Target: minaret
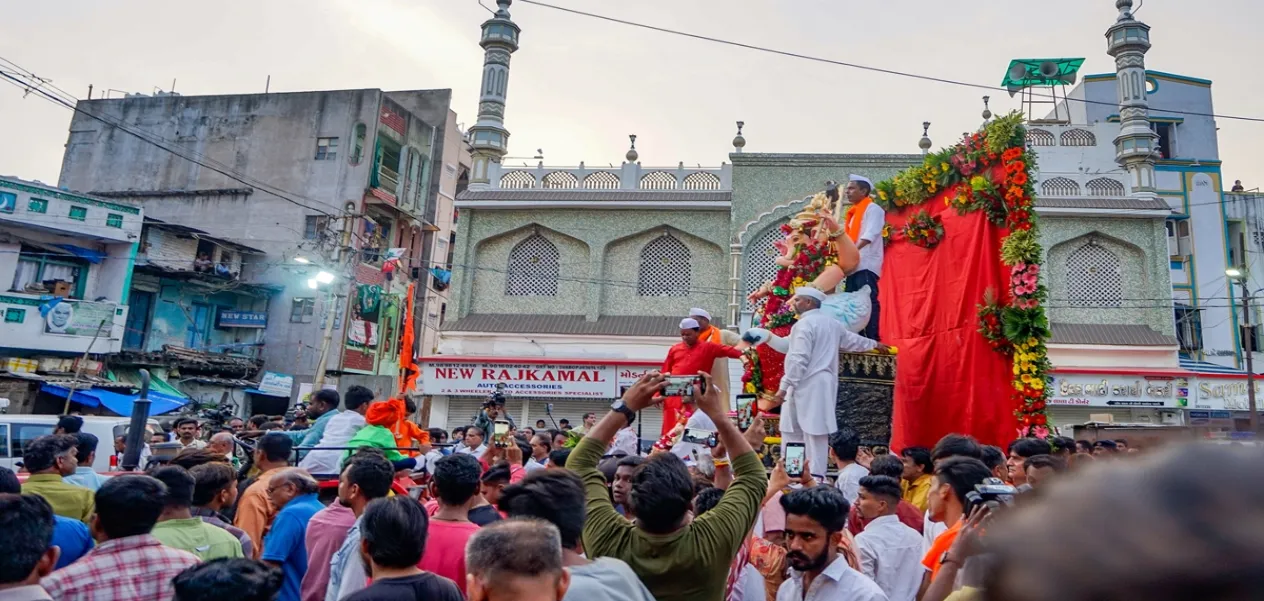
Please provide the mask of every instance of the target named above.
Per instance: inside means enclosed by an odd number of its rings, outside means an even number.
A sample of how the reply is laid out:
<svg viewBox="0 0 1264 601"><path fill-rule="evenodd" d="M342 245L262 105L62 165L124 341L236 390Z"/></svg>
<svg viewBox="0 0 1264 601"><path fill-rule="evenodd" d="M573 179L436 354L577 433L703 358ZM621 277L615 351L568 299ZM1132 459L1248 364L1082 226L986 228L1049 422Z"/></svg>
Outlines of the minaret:
<svg viewBox="0 0 1264 601"><path fill-rule="evenodd" d="M1149 196L1155 193L1154 178L1157 134L1151 130L1148 112L1147 87L1144 60L1145 53L1150 49L1149 26L1135 19L1131 12L1133 0L1116 0L1119 16L1116 23L1107 30L1108 54L1116 59L1118 97L1120 104L1120 134L1114 139L1117 163L1126 170L1129 176L1133 196Z"/></svg>
<svg viewBox="0 0 1264 601"><path fill-rule="evenodd" d="M486 189L489 185L489 167L492 162L499 163L501 158L506 155L509 132L504 126L504 113L510 61L510 55L518 49L519 26L512 21L508 9L513 0L497 0L498 9L492 18L482 24L481 47L485 49L485 54L478 115L476 123L469 129L468 136L472 147L471 160L470 189Z"/></svg>

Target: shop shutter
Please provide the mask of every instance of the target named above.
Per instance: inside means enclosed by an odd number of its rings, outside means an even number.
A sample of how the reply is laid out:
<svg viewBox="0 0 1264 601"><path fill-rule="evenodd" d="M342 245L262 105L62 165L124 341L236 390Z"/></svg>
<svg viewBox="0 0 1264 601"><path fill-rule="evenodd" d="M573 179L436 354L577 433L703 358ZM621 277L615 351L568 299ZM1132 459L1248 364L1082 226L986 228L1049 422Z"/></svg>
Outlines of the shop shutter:
<svg viewBox="0 0 1264 601"><path fill-rule="evenodd" d="M1063 436L1073 436L1073 426L1079 425L1089 422L1091 415L1104 414L1112 415L1115 423L1160 423L1159 416L1155 410L1144 408L1133 409L1127 408L1082 407L1052 406L1049 410L1049 416L1054 425L1058 426ZM1149 422L1145 421L1142 417L1149 417Z"/></svg>

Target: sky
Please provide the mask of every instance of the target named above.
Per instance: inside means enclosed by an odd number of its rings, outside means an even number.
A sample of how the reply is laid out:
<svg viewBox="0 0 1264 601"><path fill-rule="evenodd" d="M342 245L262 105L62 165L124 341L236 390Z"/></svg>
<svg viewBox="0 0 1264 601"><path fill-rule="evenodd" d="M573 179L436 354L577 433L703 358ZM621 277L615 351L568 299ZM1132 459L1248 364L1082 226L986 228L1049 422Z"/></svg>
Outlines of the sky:
<svg viewBox="0 0 1264 601"><path fill-rule="evenodd" d="M936 148L979 126L983 91L772 55L630 27L518 2L510 10L522 29L520 50L512 58L506 115L511 140L509 166L529 162L540 148L549 166L619 164L634 133L642 163L648 166L714 166L728 160L736 120L744 121L747 152L915 153L926 120ZM109 90L152 93L156 88L188 95L262 92L270 75L273 92L358 88L405 89L452 88L459 123L474 123L482 59L478 26L491 15L474 0L221 0L212 3L159 0L0 0L6 30L0 37L0 54L80 98ZM998 85L1011 57L1087 57L1080 74L1114 72L1113 60L1106 55L1104 33L1118 15L1113 0L1007 0L862 2L845 0L547 0L555 4L642 23L837 60L981 84ZM1146 58L1149 69L1211 79L1216 113L1264 118L1264 79L1247 75L1245 65L1264 54L1264 40L1255 27L1264 17L1264 3L1247 0L1147 0L1136 15L1151 26L1153 46ZM71 112L12 86L0 86L0 173L52 183L57 180ZM1218 119L1220 155L1226 180L1242 179L1248 188L1264 185L1264 123ZM992 110L999 114L1019 106L1005 92L992 91Z"/></svg>

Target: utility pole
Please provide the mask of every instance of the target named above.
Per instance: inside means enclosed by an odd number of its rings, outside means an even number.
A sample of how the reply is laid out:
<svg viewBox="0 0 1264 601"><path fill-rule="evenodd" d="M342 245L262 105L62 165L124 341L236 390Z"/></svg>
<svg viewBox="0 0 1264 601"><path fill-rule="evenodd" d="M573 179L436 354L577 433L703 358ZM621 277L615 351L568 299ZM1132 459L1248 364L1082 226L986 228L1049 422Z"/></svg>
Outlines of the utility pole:
<svg viewBox="0 0 1264 601"><path fill-rule="evenodd" d="M1247 372L1247 391L1249 418L1249 428L1252 433L1258 433L1258 419L1256 398L1255 377L1253 370L1253 348L1252 339L1254 335L1251 322L1251 308L1249 287L1245 278L1239 282L1242 290L1242 302L1244 314L1244 321L1247 331L1244 342L1245 367Z"/></svg>
<svg viewBox="0 0 1264 601"><path fill-rule="evenodd" d="M316 372L314 376L312 389L313 393L323 389L327 368L328 355L334 331L335 313L337 309L337 297L335 293L335 288L340 283L336 280L329 284L329 289L326 299L326 322ZM343 226L339 246L336 252L335 262L337 266L336 271L345 273L344 259L350 246L354 222L353 214L354 204L348 203L343 220Z"/></svg>

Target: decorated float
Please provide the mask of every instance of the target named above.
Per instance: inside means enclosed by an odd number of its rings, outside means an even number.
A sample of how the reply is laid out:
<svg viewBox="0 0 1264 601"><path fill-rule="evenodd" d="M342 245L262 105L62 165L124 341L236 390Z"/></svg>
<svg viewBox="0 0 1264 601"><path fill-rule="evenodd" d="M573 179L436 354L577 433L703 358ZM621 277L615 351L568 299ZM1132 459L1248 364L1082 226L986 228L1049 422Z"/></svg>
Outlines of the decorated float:
<svg viewBox="0 0 1264 601"><path fill-rule="evenodd" d="M858 431L868 445L931 446L946 433L967 433L988 444L1003 444L1018 436L1048 437L1045 381L1049 367L1045 344L1049 331L1043 304L1047 293L1040 281L1041 250L1033 201L1034 156L1026 147L1022 115L1018 112L993 120L955 145L927 155L922 163L874 185L872 199L886 211L885 256L879 287L882 342L900 349L897 370L895 357L844 354L840 363L839 422ZM798 288L811 285L830 293L835 315L854 332L864 327L868 318L868 294L840 292L844 272L855 264L854 246L832 244L826 232L838 229L837 219L846 209L832 190L815 195L804 209L782 228L776 276L751 296L757 307L753 323L763 342L745 355L744 392L756 395L765 407L777 391L783 371L785 343L795 319L788 302Z"/></svg>

